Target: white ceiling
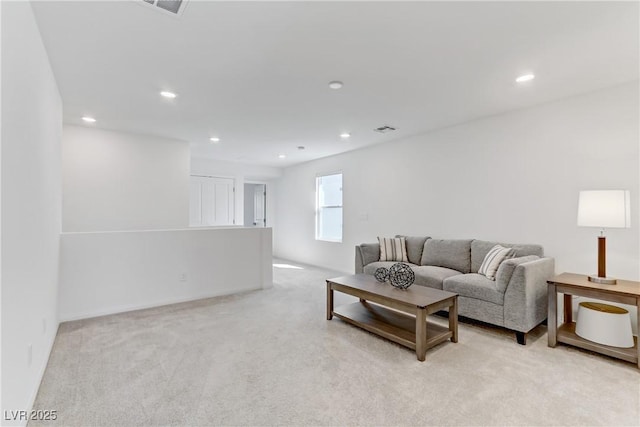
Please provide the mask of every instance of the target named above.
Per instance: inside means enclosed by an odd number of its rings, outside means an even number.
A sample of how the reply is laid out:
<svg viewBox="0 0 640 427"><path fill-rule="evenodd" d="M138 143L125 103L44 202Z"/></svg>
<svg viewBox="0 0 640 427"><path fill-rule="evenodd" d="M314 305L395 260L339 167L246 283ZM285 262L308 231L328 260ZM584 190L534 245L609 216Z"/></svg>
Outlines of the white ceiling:
<svg viewBox="0 0 640 427"><path fill-rule="evenodd" d="M93 115L98 121L93 126L180 139L190 142L194 156L272 166L286 166L479 118L639 79L639 2L218 2L190 1L179 19L156 11L136 0L99 2L33 2L33 6L63 99L65 123L82 124L81 115ZM525 85L517 85L513 79L526 72L534 72L537 79ZM371 130L387 123L400 129L390 134L378 134ZM179 96L171 102L158 96L160 90L174 90ZM330 80L343 80L344 88L337 91L327 88ZM208 138L214 134L222 138L220 144L210 144ZM353 134L346 142L338 135L345 130Z"/></svg>

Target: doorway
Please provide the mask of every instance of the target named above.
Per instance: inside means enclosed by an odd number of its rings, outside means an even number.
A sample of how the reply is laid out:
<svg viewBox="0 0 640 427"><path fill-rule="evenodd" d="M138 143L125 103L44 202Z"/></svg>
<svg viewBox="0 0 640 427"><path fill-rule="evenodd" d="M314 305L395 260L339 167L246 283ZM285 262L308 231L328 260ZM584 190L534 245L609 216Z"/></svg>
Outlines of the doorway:
<svg viewBox="0 0 640 427"><path fill-rule="evenodd" d="M190 226L218 226L231 225L235 224L235 179L227 178L200 176L192 175L190 179Z"/></svg>
<svg viewBox="0 0 640 427"><path fill-rule="evenodd" d="M244 185L244 223L245 227L266 227L266 184L246 183Z"/></svg>

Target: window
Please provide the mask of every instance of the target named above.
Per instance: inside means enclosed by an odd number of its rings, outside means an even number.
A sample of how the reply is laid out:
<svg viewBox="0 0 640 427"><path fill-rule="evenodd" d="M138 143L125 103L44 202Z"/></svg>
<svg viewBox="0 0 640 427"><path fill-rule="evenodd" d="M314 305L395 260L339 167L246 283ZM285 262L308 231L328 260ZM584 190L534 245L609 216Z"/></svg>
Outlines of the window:
<svg viewBox="0 0 640 427"><path fill-rule="evenodd" d="M316 177L316 240L320 240L338 242L342 242L343 215L342 196L342 173Z"/></svg>

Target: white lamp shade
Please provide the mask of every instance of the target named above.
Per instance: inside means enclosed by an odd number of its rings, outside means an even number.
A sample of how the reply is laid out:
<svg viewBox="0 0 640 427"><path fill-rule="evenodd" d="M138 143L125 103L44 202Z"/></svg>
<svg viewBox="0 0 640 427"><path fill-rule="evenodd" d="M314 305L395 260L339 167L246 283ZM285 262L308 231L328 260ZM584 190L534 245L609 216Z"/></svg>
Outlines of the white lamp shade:
<svg viewBox="0 0 640 427"><path fill-rule="evenodd" d="M596 191L580 191L579 195L578 214L578 226L605 228L630 228L630 192L627 190L598 190Z"/></svg>

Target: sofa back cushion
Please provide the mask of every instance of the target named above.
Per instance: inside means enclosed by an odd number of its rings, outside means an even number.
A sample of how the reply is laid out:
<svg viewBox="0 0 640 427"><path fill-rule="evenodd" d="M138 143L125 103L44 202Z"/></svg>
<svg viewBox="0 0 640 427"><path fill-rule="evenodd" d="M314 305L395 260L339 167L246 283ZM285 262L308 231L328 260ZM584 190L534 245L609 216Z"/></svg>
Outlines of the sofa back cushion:
<svg viewBox="0 0 640 427"><path fill-rule="evenodd" d="M369 264L373 262L379 261L380 257L380 247L379 243L364 243L358 246L361 252L363 266Z"/></svg>
<svg viewBox="0 0 640 427"><path fill-rule="evenodd" d="M405 238L408 257L409 262L420 266L424 247L426 240L431 237L413 236L396 235L396 237L403 237Z"/></svg>
<svg viewBox="0 0 640 427"><path fill-rule="evenodd" d="M430 265L448 268L459 271L466 274L470 272L471 264L470 254L471 250L471 240L451 240L427 239L425 243L421 261L421 265Z"/></svg>
<svg viewBox="0 0 640 427"><path fill-rule="evenodd" d="M515 252L511 255L513 258L531 255L535 255L542 258L544 255L543 249L541 245L531 244L520 244L502 243L493 241L473 240L471 243L471 272L478 272L488 252L496 245L500 245L504 247L513 248Z"/></svg>

